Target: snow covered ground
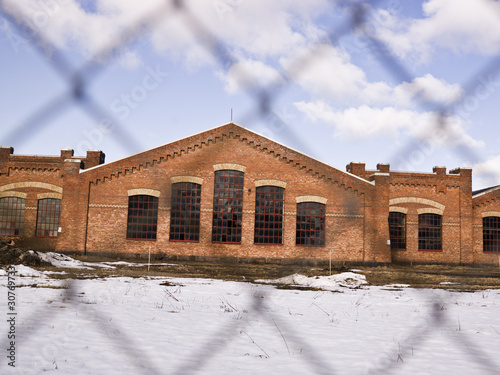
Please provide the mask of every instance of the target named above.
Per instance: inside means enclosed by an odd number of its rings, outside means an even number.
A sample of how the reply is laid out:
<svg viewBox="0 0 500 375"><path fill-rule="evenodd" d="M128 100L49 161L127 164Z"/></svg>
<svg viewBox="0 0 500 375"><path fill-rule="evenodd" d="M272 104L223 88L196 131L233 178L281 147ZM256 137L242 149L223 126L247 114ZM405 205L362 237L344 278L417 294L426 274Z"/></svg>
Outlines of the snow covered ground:
<svg viewBox="0 0 500 375"><path fill-rule="evenodd" d="M351 272L328 278L308 278L298 275L272 282L328 289L319 291L286 289L278 289L273 285L203 279L109 277L70 281L53 279L50 273L36 271L24 266L17 266L16 285L15 368L10 367L5 354L10 344L7 338L7 275L0 276L0 283L4 290L1 314L3 318L2 355L0 359L0 374L183 374L390 374L500 374L500 289L471 293L412 289L403 285L380 287L366 285L362 274Z"/></svg>

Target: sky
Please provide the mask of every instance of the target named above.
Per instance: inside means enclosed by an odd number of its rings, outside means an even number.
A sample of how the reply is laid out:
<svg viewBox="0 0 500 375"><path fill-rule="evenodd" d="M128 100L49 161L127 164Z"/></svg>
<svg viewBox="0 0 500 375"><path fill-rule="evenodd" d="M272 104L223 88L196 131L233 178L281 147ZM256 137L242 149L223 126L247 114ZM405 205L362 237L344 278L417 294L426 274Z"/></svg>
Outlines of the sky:
<svg viewBox="0 0 500 375"><path fill-rule="evenodd" d="M219 126L231 121L340 169L353 160L365 162L368 169L375 169L377 163L391 163L391 170L431 172L433 166L445 166L450 170L461 166L473 168L473 189L479 189L500 184L500 129L497 125L500 95L500 2L492 0L388 0L384 1L328 0L188 0L180 1L150 0L23 0L0 0L0 145L14 147L16 154L58 155L62 148L74 149L76 155L84 155L87 149L103 149L109 162Z"/></svg>

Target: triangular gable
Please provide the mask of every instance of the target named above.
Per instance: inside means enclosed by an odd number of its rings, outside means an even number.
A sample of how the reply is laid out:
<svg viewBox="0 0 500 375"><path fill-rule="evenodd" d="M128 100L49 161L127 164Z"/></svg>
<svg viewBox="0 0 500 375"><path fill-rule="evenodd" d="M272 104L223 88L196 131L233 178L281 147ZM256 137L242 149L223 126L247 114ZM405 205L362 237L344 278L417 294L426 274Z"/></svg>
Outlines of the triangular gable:
<svg viewBox="0 0 500 375"><path fill-rule="evenodd" d="M158 164L166 161L170 158L178 157L189 152L194 152L199 148L205 147L214 142L218 142L227 137L235 137L251 146L274 156L306 172L315 175L319 178L323 178L346 188L356 190L363 190L368 187L373 187L374 183L352 174L338 169L302 153L234 123L229 123L161 146L160 146L105 164L99 165L79 172L89 178L91 182L104 181ZM164 155L159 157L156 155Z"/></svg>

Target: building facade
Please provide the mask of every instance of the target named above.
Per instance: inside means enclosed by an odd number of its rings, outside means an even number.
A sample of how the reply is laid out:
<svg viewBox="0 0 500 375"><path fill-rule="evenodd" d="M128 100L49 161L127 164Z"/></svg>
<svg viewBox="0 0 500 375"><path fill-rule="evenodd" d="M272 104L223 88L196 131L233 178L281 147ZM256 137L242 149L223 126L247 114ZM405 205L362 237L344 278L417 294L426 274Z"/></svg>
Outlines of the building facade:
<svg viewBox="0 0 500 375"><path fill-rule="evenodd" d="M458 168L447 172L445 167L435 167L431 173L391 172L389 164L378 164L376 170L367 170L364 163L351 163L342 171L277 143L233 123L229 124L107 164L101 151L88 151L86 157L75 157L72 150L64 149L58 157L15 155L12 147L0 147L0 236L15 236L17 242L34 249L93 254L158 254L175 257L191 257L195 259L234 258L296 261L301 260L365 263L412 262L417 263L499 264L500 255L500 186L472 193L472 169Z"/></svg>

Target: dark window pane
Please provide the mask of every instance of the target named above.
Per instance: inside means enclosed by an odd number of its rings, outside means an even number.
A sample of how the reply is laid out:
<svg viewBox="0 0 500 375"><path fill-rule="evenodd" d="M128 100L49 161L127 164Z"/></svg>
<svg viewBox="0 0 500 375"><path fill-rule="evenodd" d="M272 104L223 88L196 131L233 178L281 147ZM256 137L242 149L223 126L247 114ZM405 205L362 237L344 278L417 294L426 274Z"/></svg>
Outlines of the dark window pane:
<svg viewBox="0 0 500 375"><path fill-rule="evenodd" d="M442 251L441 215L429 213L424 214L419 214L419 227L418 236L419 250L427 250Z"/></svg>
<svg viewBox="0 0 500 375"><path fill-rule="evenodd" d="M391 248L393 250L406 250L406 214L397 212L389 212L389 229Z"/></svg>
<svg viewBox="0 0 500 375"><path fill-rule="evenodd" d="M296 245L321 246L325 245L325 236L324 225L320 225L325 222L325 205L317 202L305 202L297 204L297 213L296 236Z"/></svg>
<svg viewBox="0 0 500 375"><path fill-rule="evenodd" d="M283 244L283 239L282 230L268 230L271 229L283 229L283 210L278 208L284 206L284 188L271 186L262 186L256 188L256 199L255 222L254 242L258 244Z"/></svg>
<svg viewBox="0 0 500 375"><path fill-rule="evenodd" d="M220 170L215 172L214 197L214 201L212 231L212 242L241 243L241 230L237 230L242 227L242 210L243 200L234 198L243 198L243 180L244 173L239 171L227 170Z"/></svg>
<svg viewBox="0 0 500 375"><path fill-rule="evenodd" d="M36 236L41 237L57 237L58 229L59 226L62 203L60 199L50 198L45 199L40 199L38 202L37 218L36 227Z"/></svg>
<svg viewBox="0 0 500 375"><path fill-rule="evenodd" d="M184 182L180 183L174 183L172 186L171 215L170 228L170 241L198 241L200 228L198 219L200 214L201 200L201 185L195 183Z"/></svg>
<svg viewBox="0 0 500 375"><path fill-rule="evenodd" d="M23 235L24 231L24 221L25 203L25 199L16 197L5 197L0 199L0 236L16 236Z"/></svg>
<svg viewBox="0 0 500 375"><path fill-rule="evenodd" d="M153 196L145 195L129 196L129 206L127 222L127 239L139 239L152 240L156 239L158 210L158 198Z"/></svg>
<svg viewBox="0 0 500 375"><path fill-rule="evenodd" d="M500 217L495 217L483 217L483 252L491 252L500 253Z"/></svg>

